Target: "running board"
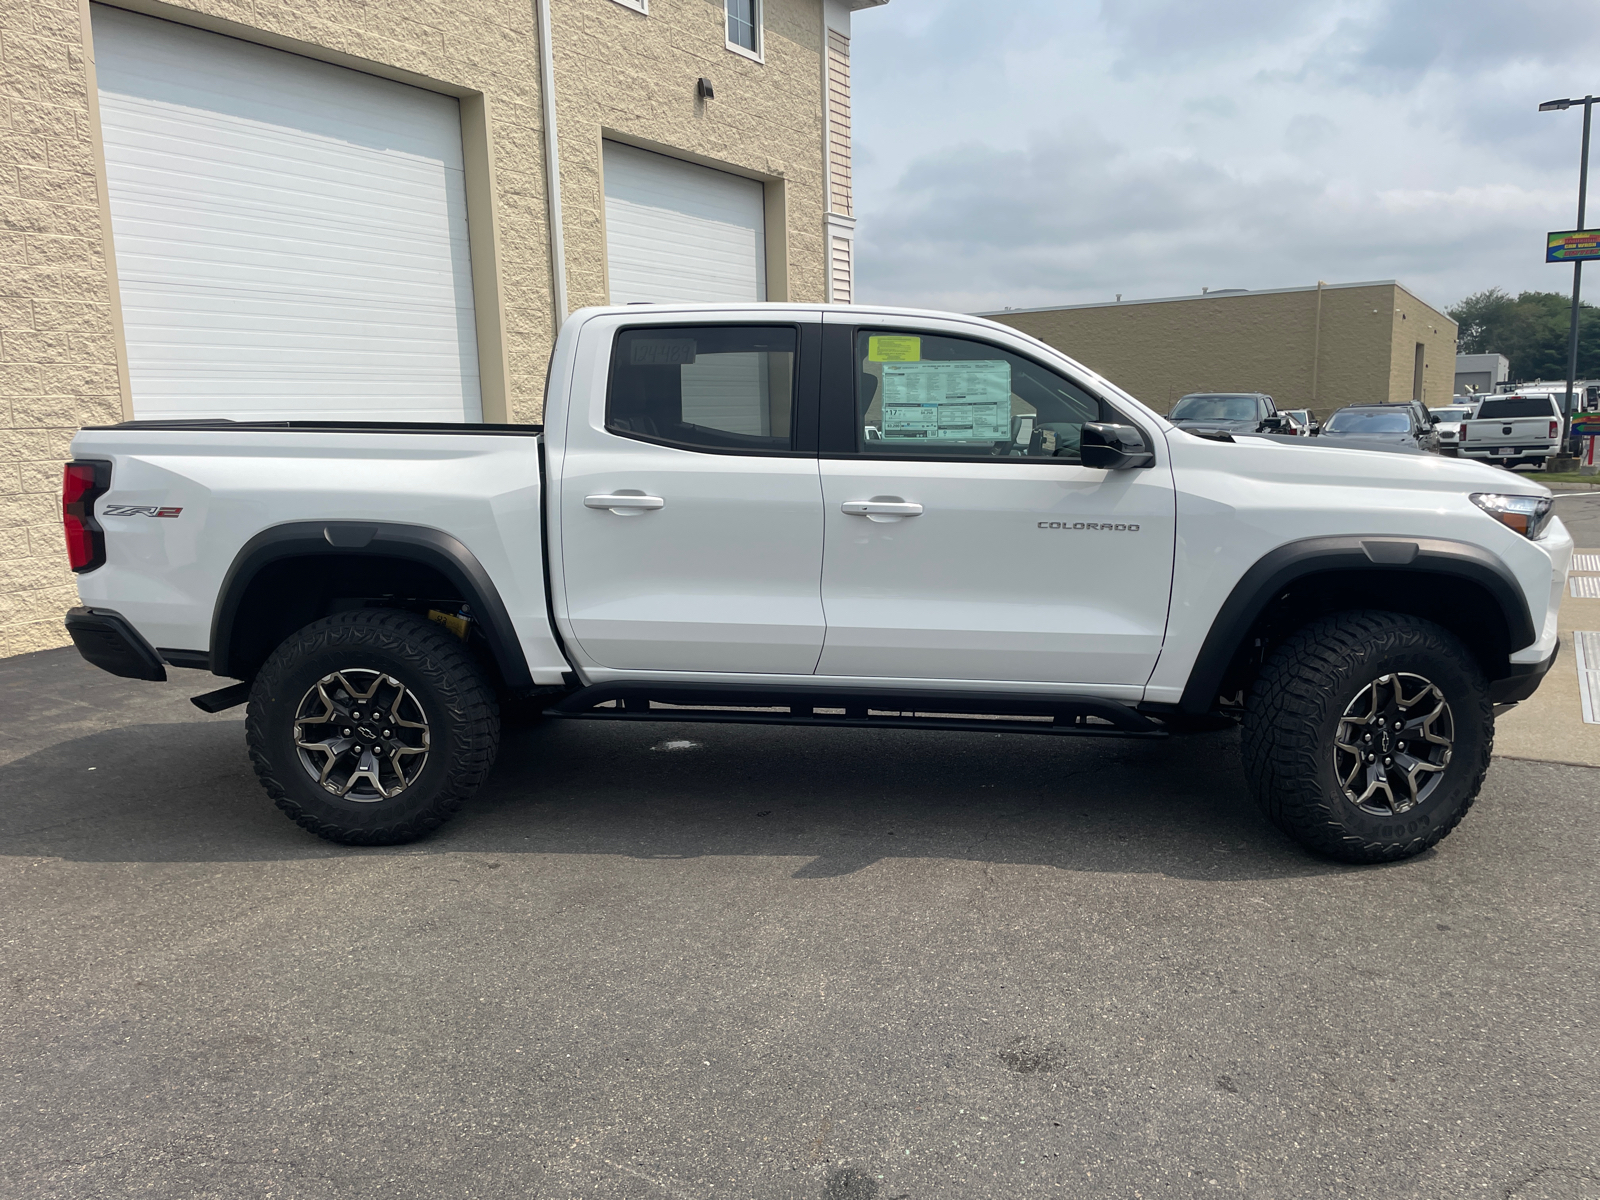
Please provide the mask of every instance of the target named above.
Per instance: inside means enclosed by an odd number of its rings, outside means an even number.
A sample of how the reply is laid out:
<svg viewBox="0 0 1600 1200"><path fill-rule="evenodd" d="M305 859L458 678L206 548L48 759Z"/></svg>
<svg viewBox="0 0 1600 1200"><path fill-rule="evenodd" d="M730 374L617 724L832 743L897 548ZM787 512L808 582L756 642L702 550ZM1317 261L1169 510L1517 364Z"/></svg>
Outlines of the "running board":
<svg viewBox="0 0 1600 1200"><path fill-rule="evenodd" d="M250 681L243 681L190 699L194 706L207 713L217 713L247 702L252 685Z"/></svg>
<svg viewBox="0 0 1600 1200"><path fill-rule="evenodd" d="M1121 703L1104 699L987 693L887 691L872 689L801 689L741 688L718 684L637 682L593 684L568 695L546 711L546 715L569 719L938 729L1135 738L1163 738L1169 733L1162 724Z"/></svg>

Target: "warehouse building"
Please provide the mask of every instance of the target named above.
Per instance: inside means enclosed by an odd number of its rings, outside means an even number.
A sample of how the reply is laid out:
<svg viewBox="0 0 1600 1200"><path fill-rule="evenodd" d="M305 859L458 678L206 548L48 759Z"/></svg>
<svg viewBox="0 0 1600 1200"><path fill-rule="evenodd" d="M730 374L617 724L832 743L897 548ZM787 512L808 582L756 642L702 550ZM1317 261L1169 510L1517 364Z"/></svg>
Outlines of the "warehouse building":
<svg viewBox="0 0 1600 1200"><path fill-rule="evenodd" d="M61 614L76 601L59 525L59 469L77 427L129 418L269 418L524 422L540 418L545 367L560 319L583 305L646 300L850 302L854 230L850 153L851 14L886 0L386 0L383 4L127 0L111 4L37 0L6 8L4 71L0 327L0 655L62 643Z"/></svg>
<svg viewBox="0 0 1600 1200"><path fill-rule="evenodd" d="M1457 326L1451 319L1393 280L1252 291L1233 289L1151 300L1005 310L980 314L1038 337L1113 381L1164 414L1177 399L1190 392L1232 391L1268 393L1281 408L1309 408L1322 418L1343 405L1421 399L1432 406L1446 403L1453 394Z"/></svg>

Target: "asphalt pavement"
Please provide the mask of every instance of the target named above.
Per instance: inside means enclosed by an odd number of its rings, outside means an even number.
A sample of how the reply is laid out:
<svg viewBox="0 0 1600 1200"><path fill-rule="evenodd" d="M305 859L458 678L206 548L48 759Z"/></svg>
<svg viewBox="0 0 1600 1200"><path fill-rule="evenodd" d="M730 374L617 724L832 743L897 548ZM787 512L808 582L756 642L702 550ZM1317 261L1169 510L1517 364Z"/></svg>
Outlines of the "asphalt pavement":
<svg viewBox="0 0 1600 1200"><path fill-rule="evenodd" d="M1600 547L1600 492L1579 493L1561 493L1556 496L1556 511L1571 533L1578 547Z"/></svg>
<svg viewBox="0 0 1600 1200"><path fill-rule="evenodd" d="M389 849L338 848L305 834L272 809L248 769L238 711L207 717L187 704L211 679L179 670L166 686L117 681L65 650L0 661L0 903L5 911L0 1170L6 1197L561 1198L1302 1197L1555 1199L1599 1196L1596 770L1501 759L1466 823L1437 849L1404 864L1358 869L1313 859L1258 819L1244 795L1231 733L1158 743L982 734L534 722L508 732L497 771L477 802L430 842Z"/></svg>

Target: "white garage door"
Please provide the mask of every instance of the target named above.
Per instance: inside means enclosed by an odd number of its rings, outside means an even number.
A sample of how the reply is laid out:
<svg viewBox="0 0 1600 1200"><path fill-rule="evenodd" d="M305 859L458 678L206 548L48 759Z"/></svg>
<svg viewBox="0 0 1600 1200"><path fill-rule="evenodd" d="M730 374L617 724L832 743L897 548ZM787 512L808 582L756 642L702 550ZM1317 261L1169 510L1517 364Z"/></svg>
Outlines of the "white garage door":
<svg viewBox="0 0 1600 1200"><path fill-rule="evenodd" d="M158 19L96 5L93 26L113 232L136 416L141 418L330 419L457 421L481 419L458 104L449 97Z"/></svg>
<svg viewBox="0 0 1600 1200"><path fill-rule="evenodd" d="M603 143L603 159L610 302L620 304L642 301L738 302L766 300L764 192L759 182L614 142Z"/></svg>

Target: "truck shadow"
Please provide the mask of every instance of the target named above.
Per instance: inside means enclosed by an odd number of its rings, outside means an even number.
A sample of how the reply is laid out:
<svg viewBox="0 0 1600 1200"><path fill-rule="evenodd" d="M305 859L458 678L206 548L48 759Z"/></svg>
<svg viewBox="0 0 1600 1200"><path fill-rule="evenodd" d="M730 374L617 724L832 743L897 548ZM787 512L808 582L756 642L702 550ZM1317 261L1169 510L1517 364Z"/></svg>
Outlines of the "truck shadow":
<svg viewBox="0 0 1600 1200"><path fill-rule="evenodd" d="M358 849L327 844L292 825L270 804L250 770L239 720L211 719L120 726L71 737L0 766L0 854L97 862L229 862L404 854L507 853L610 855L639 860L751 855L794 860L793 878L825 880L896 858L938 859L1215 880L1295 877L1351 870L1307 855L1259 818L1244 790L1233 732L1154 742L981 733L547 721L507 728L497 769L472 805L431 839L405 847Z"/></svg>

